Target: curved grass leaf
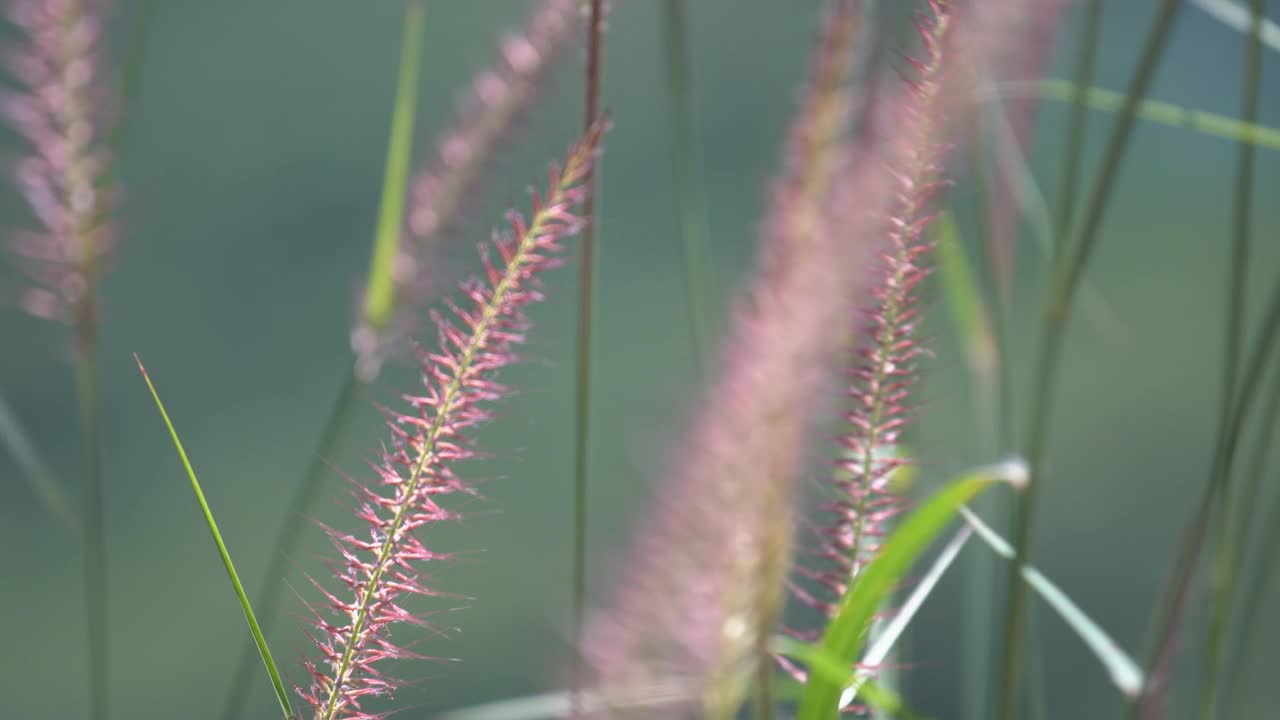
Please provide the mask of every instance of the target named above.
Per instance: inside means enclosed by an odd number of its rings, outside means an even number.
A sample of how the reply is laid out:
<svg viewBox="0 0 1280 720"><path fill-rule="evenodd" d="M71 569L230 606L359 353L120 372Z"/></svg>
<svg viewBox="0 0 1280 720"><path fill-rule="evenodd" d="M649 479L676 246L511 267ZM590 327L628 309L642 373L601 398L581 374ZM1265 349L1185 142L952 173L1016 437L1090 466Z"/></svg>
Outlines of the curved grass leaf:
<svg viewBox="0 0 1280 720"><path fill-rule="evenodd" d="M255 617L247 597L192 466L176 431L140 358L135 353L135 360L168 430L191 484L219 553L239 601L246 620L270 678L286 720L290 720L295 717L279 672Z"/></svg>
<svg viewBox="0 0 1280 720"><path fill-rule="evenodd" d="M824 653L849 666L857 662L876 613L904 574L964 505L995 482L1002 480L1016 482L1026 474L1019 472L1021 464L1007 463L973 471L953 481L937 492L908 516L888 537L876 559L868 565L842 598L839 608L824 632L821 644ZM797 712L797 720L832 720L838 716L840 700L849 679L839 680L814 672L809 678Z"/></svg>
<svg viewBox="0 0 1280 720"><path fill-rule="evenodd" d="M1025 565L1020 572L1025 583L1044 600L1060 616L1102 663L1116 687L1128 697L1137 697L1142 691L1145 676L1137 663L1095 622L1090 618L1055 584L1033 567ZM961 508L960 513L982 540L997 554L1006 559L1014 559L1013 547L968 508Z"/></svg>

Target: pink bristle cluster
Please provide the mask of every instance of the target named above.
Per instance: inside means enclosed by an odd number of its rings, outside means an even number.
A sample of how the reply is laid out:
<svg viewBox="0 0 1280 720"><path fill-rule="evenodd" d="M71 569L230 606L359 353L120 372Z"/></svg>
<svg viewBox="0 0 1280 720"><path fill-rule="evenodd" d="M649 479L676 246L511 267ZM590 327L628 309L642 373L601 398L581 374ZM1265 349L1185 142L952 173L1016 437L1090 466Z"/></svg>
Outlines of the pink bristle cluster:
<svg viewBox="0 0 1280 720"><path fill-rule="evenodd" d="M34 150L11 169L16 183L41 228L16 232L10 245L20 261L19 266L36 286L22 291L18 303L34 316L63 321L85 319L93 313L88 298L96 275L112 244L111 228L105 223L107 196L101 184L111 158L104 145L107 88L111 82L103 77L101 55L106 0L13 0L5 16L23 33L23 41L5 48L3 65L23 89L0 95L0 110Z"/></svg>
<svg viewBox="0 0 1280 720"><path fill-rule="evenodd" d="M499 63L477 75L462 99L451 127L441 134L422 168L412 177L408 193L405 227L396 269L398 307L388 327L376 328L361 320L352 331L352 346L358 357L360 375L368 380L378 373L387 356L404 347L404 340L415 332L416 309L435 294L434 275L427 272L437 265L439 236L455 222L489 166L524 113L541 94L556 60L577 35L579 0L542 0L521 31L507 35L498 46Z"/></svg>
<svg viewBox="0 0 1280 720"><path fill-rule="evenodd" d="M486 405L504 395L506 389L496 378L497 371L515 361L514 346L523 341L528 325L524 308L541 298L538 275L558 264L562 240L578 231L585 221L576 211L587 195L589 178L603 127L596 126L570 151L563 169L552 167L545 197L535 196L530 219L511 213L509 233L495 235L491 244L481 246L484 274L462 283L462 303L447 302L448 313L434 313L439 342L433 351L419 351L424 393L405 397L411 411L387 414L392 444L381 452L374 483L358 486L356 516L369 526L365 533L329 532L343 559L336 572L342 591L324 593L324 607L315 609L314 639L323 659L305 664L313 681L299 692L319 718L372 718L360 705L365 697L388 693L398 683L380 670L382 660L417 656L388 641L390 626L401 623L424 625L425 619L402 606L404 596L440 594L421 581L420 565L445 557L429 549L417 533L430 524L455 517L437 502L444 495L470 491L454 471L454 463L474 457L469 430L491 417Z"/></svg>
<svg viewBox="0 0 1280 720"><path fill-rule="evenodd" d="M867 305L860 310L847 391L846 431L836 440L840 456L831 480L834 498L818 507L826 518L813 529L814 545L806 552L812 562L797 567L793 597L829 618L850 583L876 554L892 519L903 510L904 500L890 485L894 472L910 461L898 452L902 433L910 423L912 393L918 378L917 359L927 351L918 332L921 310L918 286L931 273L930 256L933 241L924 233L934 216L929 207L942 186L942 165L949 148L940 136L935 105L942 68L943 45L950 22L950 2L935 0L929 4L933 15L918 18L917 25L922 42L921 59L907 59L914 68L915 78L908 81L908 101L897 106L897 117L883 127L893 127L889 161L895 183L895 196L887 227L887 241L873 269L875 283L871 286ZM813 632L796 629L796 634L812 638Z"/></svg>

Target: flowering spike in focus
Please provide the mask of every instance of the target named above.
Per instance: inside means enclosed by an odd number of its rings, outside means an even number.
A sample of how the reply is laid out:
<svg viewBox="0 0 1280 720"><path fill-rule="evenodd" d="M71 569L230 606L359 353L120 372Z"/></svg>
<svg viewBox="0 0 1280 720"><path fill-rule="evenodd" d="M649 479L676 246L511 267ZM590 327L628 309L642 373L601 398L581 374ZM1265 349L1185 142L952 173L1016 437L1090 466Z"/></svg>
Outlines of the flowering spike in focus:
<svg viewBox="0 0 1280 720"><path fill-rule="evenodd" d="M896 108L900 116L884 126L894 128L889 155L889 171L895 179L895 195L886 224L887 239L871 274L876 285L869 292L869 302L856 314L855 343L848 372L846 431L837 441L840 456L830 477L834 498L818 507L824 518L811 531L815 545L806 555L815 560L798 570L792 584L793 597L829 618L847 588L876 553L890 523L905 503L892 485L893 475L911 462L901 455L900 439L911 418L910 395L917 378L916 360L925 351L917 334L919 298L915 290L930 271L932 241L924 231L934 216L929 205L942 184L940 174L947 151L935 106L951 14L949 1L930 2L931 13L916 21L921 40L921 57L908 59L916 75L907 81L907 103ZM815 630L793 627L792 633L812 640Z"/></svg>
<svg viewBox="0 0 1280 720"><path fill-rule="evenodd" d="M571 150L564 165L552 170L550 186L529 219L511 223L520 232L496 236L493 243L501 249L503 263L484 278L462 283L463 302L453 307L450 315L434 314L439 336L437 349L418 352L424 393L407 399L408 412L387 412L391 444L381 452L373 478L361 491L355 514L369 525L365 534L329 532L342 558L335 571L342 592L323 592L325 600L316 610L312 634L322 660L305 664L311 683L298 691L320 720L375 717L360 706L366 697L385 694L398 684L377 668L382 660L410 655L389 641L389 628L397 623L424 624L425 620L400 605L406 596L438 594L421 580L418 568L423 562L440 558L419 536L427 526L452 516L439 506L440 496L470 490L454 471L454 462L474 458L469 429L488 418L487 403L505 393L494 377L497 371L514 361L513 347L529 329L524 308L541 296L536 290L541 273L557 264L562 241L583 225L576 211L589 191L585 181L595 160L603 125L596 125Z"/></svg>

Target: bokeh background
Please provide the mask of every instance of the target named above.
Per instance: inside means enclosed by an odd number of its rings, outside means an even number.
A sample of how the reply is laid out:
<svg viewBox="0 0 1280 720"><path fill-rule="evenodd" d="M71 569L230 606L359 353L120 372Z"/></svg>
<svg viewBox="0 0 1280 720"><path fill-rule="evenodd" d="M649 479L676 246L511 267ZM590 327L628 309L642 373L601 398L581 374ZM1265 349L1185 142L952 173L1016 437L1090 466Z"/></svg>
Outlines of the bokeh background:
<svg viewBox="0 0 1280 720"><path fill-rule="evenodd" d="M348 332L369 252L393 94L403 3L340 0L164 0L156 18L131 139L121 162L123 241L106 282L101 367L113 711L118 718L216 717L246 630L184 475L130 356L139 352L165 398L251 593L257 592L273 538L348 364ZM1127 647L1138 653L1174 544L1206 477L1217 396L1234 144L1186 131L1140 122L1087 282L1106 313L1080 312L1072 325L1059 392L1035 561ZM609 23L606 94L615 119L604 163L592 452L592 588L598 598L623 570L613 565L699 395L687 330L664 107L661 2L618 0ZM406 717L546 689L558 682L566 659L572 423L574 272L572 265L550 278L523 364L505 375L516 391L480 437L495 458L466 467L486 494L461 525L441 529L437 544L465 555L433 574L436 585L470 599L427 604L465 608L439 617L458 631L415 648L443 660L397 667L422 683L397 694ZM689 4L698 147L713 234L717 324L724 326L726 299L751 265L766 180L777 166L783 128L797 98L815 33L817 2L702 0ZM78 541L43 511L8 456L0 459L0 718L83 718L87 693ZM0 307L0 390L62 481L78 489L78 428L67 331ZM441 277L450 282L475 265L473 248L573 138L579 119L579 49L521 130L441 257ZM449 120L458 92L489 62L499 33L520 23L530 3L516 0L429 2L417 154ZM979 449L970 383L944 307L936 306L918 439L926 485L989 458ZM1228 115L1238 112L1242 37L1191 7L1185 9L1152 96ZM961 715L960 583L953 576L924 610L905 660L914 706L941 719ZM1120 699L1090 655L1056 617L1040 612L1047 696L1054 718L1111 717ZM1107 2L1098 85L1123 88L1155 2ZM1043 253L1023 232L1014 309L1016 406L1021 409L1044 276ZM363 393L359 419L331 462L354 474L384 437L374 405L415 387L415 373L401 365ZM1280 159L1260 152L1253 288L1276 281L1280 205L1269 202L1280 182ZM1280 620L1266 612L1257 655L1247 662L1241 717L1263 717L1280 699L1272 674L1280 656ZM1049 102L1040 109L1033 165L1052 199L1066 108ZM281 621L272 639L276 656L299 682L305 643L297 617ZM1262 121L1280 125L1280 57L1267 52ZM317 517L348 527L342 483L334 473ZM0 225L9 230L31 222L10 187L0 193ZM314 571L329 547L316 529L296 565ZM259 682L246 717L276 716L266 680ZM1089 160L1112 117L1094 112ZM1056 52L1052 75L1067 73L1069 39ZM4 157L24 151L13 132L0 134ZM127 16L113 24L115 47L123 47ZM307 599L315 595L296 572L290 582ZM975 258L983 246L970 230L965 239Z"/></svg>

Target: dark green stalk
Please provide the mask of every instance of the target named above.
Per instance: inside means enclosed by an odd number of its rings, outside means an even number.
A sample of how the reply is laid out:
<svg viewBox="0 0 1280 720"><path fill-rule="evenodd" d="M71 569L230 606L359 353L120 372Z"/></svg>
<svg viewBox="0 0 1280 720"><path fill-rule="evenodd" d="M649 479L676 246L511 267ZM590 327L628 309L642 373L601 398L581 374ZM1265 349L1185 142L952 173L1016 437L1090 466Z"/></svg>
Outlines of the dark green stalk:
<svg viewBox="0 0 1280 720"><path fill-rule="evenodd" d="M685 279L689 316L689 331L696 362L700 370L705 368L708 356L706 347L709 340L708 304L714 289L710 269L710 254L706 207L697 171L693 116L689 94L689 62L685 13L685 0L666 0L664 7L668 120L671 142L673 172L684 251Z"/></svg>
<svg viewBox="0 0 1280 720"><path fill-rule="evenodd" d="M1238 145L1237 172L1235 181L1233 225L1224 357L1221 425L1230 409L1238 373L1246 319L1247 268L1252 218L1253 187L1256 150L1252 143L1241 141ZM1212 603L1206 664L1201 702L1201 717L1206 720L1216 717L1218 683L1240 552L1244 547L1232 541L1230 517L1232 509L1231 473L1223 477L1217 515L1216 550L1211 578ZM1252 22L1244 60L1245 70L1242 104L1242 121L1251 123L1257 120L1260 91L1261 61L1261 22L1265 12L1265 0L1251 0Z"/></svg>
<svg viewBox="0 0 1280 720"><path fill-rule="evenodd" d="M1227 687L1225 694L1228 704L1227 717L1238 717L1230 709L1233 702L1238 700L1239 667L1247 664L1258 634L1252 631L1259 607L1277 565L1277 554L1280 550L1280 491L1273 496L1268 523L1263 527L1261 544L1251 572L1240 575L1247 583L1244 593L1237 626L1240 630L1232 651L1225 654L1227 664L1225 672ZM1235 526L1238 530L1235 541L1238 563L1243 563L1257 508L1261 504L1260 487L1266 470L1271 442L1280 423L1280 364L1275 364L1272 381L1267 395L1268 401L1256 438L1252 456L1246 473L1247 483L1240 506L1243 514Z"/></svg>
<svg viewBox="0 0 1280 720"><path fill-rule="evenodd" d="M1055 225L1056 241L1053 246L1056 258L1065 248L1065 241L1071 219L1076 209L1080 174L1083 166L1083 152L1088 125L1089 108L1084 98L1093 81L1102 16L1102 0L1088 0L1085 10L1085 18L1080 37L1073 76L1074 94L1069 128L1063 156L1063 170L1059 190L1058 216Z"/></svg>
<svg viewBox="0 0 1280 720"><path fill-rule="evenodd" d="M1220 427L1214 450L1209 480L1197 504L1191 525L1179 548L1167 593L1163 598L1157 616L1152 646L1147 659L1148 692L1134 700L1130 707L1130 718L1137 718L1144 707L1159 696L1152 693L1161 688L1163 668L1170 659L1175 629L1185 605L1190 582L1194 574L1211 515L1225 477L1232 472L1236 450L1245 421L1257 396L1263 375L1280 336L1280 280L1278 282L1251 354L1226 423Z"/></svg>
<svg viewBox="0 0 1280 720"><path fill-rule="evenodd" d="M571 596L573 667L573 691L571 695L571 716L581 716L583 671L581 645L585 622L586 586L586 549L588 533L588 471L590 428L590 395L592 335L594 308L595 244L600 166L598 160L585 182L589 190L581 211L586 224L581 234L581 252L579 257L575 407L575 425ZM603 72L603 52L606 10L604 0L585 0L589 5L587 53L584 90L584 130L590 130L600 119Z"/></svg>
<svg viewBox="0 0 1280 720"><path fill-rule="evenodd" d="M302 480L295 491L278 534L254 605L264 634L269 636L278 616L290 560L294 557L304 529L310 526L308 520L320 495L329 460L333 457L350 423L362 383L357 378L355 363L348 370ZM250 692L250 684L259 662L259 652L254 644L246 643L242 649L224 705L222 716L225 720L235 720L241 717Z"/></svg>
<svg viewBox="0 0 1280 720"><path fill-rule="evenodd" d="M104 524L98 428L97 332L93 297L85 296L76 311L75 328L76 355L75 374L78 395L82 444L83 506L82 510L83 576L85 586L89 660L91 717L97 720L105 720L109 715L107 660L108 645Z"/></svg>
<svg viewBox="0 0 1280 720"><path fill-rule="evenodd" d="M1091 255L1136 118L1135 110L1148 91L1181 5L1180 0L1162 0L1155 20L1144 43L1137 71L1131 83L1124 103L1104 150L1101 163L1079 221L1075 222L1062 258L1055 262L1047 300L1042 337L1034 375L1035 385L1024 455L1028 464L1029 485L1019 498L1015 527L1015 561L1009 565L1000 711L1001 720L1012 720L1016 716L1020 662L1025 616L1026 592L1018 574L1028 562L1037 500L1044 481L1042 473L1054 387L1067 325L1076 288Z"/></svg>

